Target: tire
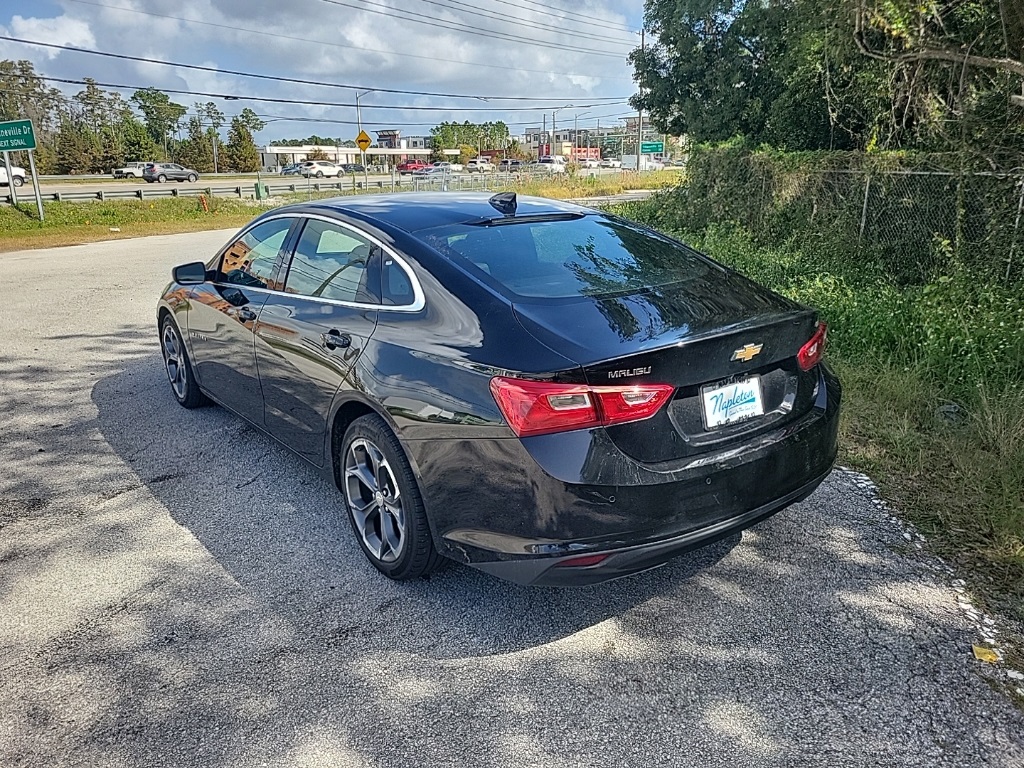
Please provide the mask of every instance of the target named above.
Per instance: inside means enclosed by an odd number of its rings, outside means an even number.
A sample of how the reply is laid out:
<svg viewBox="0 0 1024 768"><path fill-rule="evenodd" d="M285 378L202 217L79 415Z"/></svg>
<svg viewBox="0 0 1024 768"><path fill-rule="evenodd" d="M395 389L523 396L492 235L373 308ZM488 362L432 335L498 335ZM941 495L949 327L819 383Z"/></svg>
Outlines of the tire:
<svg viewBox="0 0 1024 768"><path fill-rule="evenodd" d="M425 578L439 566L443 559L434 547L419 486L397 438L380 416L369 414L357 419L349 426L342 441L342 449L335 459L345 505L357 542L371 564L387 577L397 581Z"/></svg>
<svg viewBox="0 0 1024 768"><path fill-rule="evenodd" d="M19 176L14 175L13 178L13 186L17 188L23 186L25 182L24 178Z"/></svg>
<svg viewBox="0 0 1024 768"><path fill-rule="evenodd" d="M325 177L324 176L324 174L322 171L318 170L315 175L317 179Z"/></svg>
<svg viewBox="0 0 1024 768"><path fill-rule="evenodd" d="M195 174L189 174L187 178L187 181L191 183L195 183L198 179L197 175Z"/></svg>
<svg viewBox="0 0 1024 768"><path fill-rule="evenodd" d="M162 183L166 182L167 178L165 174L160 174L156 179L157 182Z"/></svg>
<svg viewBox="0 0 1024 768"><path fill-rule="evenodd" d="M186 409L194 409L208 404L209 400L200 390L194 376L190 360L181 335L172 317L168 315L162 320L160 328L161 351L172 394L179 404Z"/></svg>

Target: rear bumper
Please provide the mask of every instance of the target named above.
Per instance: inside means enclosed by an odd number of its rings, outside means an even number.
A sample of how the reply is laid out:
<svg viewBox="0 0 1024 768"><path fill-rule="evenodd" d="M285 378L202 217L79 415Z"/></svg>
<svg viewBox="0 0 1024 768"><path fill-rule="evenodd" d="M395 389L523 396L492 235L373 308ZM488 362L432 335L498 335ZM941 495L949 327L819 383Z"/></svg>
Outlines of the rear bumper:
<svg viewBox="0 0 1024 768"><path fill-rule="evenodd" d="M655 465L640 463L618 450L602 428L528 438L408 441L406 445L423 480L421 485L436 545L447 556L494 575L525 584L570 585L595 583L657 567L674 556L746 528L810 494L828 474L836 458L841 386L825 367L821 366L819 389L812 410L784 426L726 450L681 462ZM585 555L608 555L596 565L566 566L563 562Z"/></svg>
<svg viewBox="0 0 1024 768"><path fill-rule="evenodd" d="M470 563L473 567L503 579L521 584L539 586L582 586L600 583L660 567L675 557L735 534L769 517L776 512L811 495L827 476L827 472L800 488L763 506L679 536L650 543L586 553L593 556L604 555L604 559L594 565L574 566L570 563L581 556L576 554L559 557L493 561Z"/></svg>

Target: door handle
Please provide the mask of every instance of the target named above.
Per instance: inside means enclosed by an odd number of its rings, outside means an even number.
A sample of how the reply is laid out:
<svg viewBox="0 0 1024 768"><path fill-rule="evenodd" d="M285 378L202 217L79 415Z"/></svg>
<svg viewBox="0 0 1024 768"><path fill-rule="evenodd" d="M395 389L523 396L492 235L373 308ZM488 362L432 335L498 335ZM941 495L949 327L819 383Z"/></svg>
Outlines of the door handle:
<svg viewBox="0 0 1024 768"><path fill-rule="evenodd" d="M242 307L240 308L232 308L227 310L227 314L236 318L243 322L250 322L255 320L257 316L254 311L247 307Z"/></svg>
<svg viewBox="0 0 1024 768"><path fill-rule="evenodd" d="M343 334L332 328L331 330L320 335L322 343L327 349L332 350L339 348L345 349L351 346L351 337L347 334Z"/></svg>

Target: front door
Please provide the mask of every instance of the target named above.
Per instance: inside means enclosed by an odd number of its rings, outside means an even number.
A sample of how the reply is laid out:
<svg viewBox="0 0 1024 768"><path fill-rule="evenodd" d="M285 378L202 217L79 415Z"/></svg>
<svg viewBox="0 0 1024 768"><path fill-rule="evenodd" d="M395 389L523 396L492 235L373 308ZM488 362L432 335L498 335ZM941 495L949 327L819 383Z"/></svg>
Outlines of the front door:
<svg viewBox="0 0 1024 768"><path fill-rule="evenodd" d="M249 229L228 246L222 254L215 279L196 287L193 292L188 315L189 340L196 376L201 387L217 401L256 424L263 425L262 394L256 368L254 330L259 313L275 285L275 277L282 268L279 257L294 218L286 217L265 221Z"/></svg>
<svg viewBox="0 0 1024 768"><path fill-rule="evenodd" d="M268 431L317 466L323 466L327 422L332 402L339 389L356 387L351 379L352 367L375 328L379 301L371 271L379 268L375 246L354 229L340 223L312 217L306 221L296 243L282 291L268 297L256 326L257 360L264 401L264 422Z"/></svg>

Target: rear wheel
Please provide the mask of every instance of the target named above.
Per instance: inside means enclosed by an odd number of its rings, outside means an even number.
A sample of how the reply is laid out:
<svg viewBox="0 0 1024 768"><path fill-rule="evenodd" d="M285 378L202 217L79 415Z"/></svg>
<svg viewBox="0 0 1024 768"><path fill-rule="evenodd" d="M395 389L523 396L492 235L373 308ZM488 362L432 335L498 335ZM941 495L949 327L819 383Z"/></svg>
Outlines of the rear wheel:
<svg viewBox="0 0 1024 768"><path fill-rule="evenodd" d="M323 178L324 174L322 171L318 170L315 175L317 179L318 178Z"/></svg>
<svg viewBox="0 0 1024 768"><path fill-rule="evenodd" d="M174 397L183 408L192 409L208 404L208 400L197 385L183 340L177 327L172 318L168 314L161 323L161 348L167 374Z"/></svg>
<svg viewBox="0 0 1024 768"><path fill-rule="evenodd" d="M21 187L25 181L23 177L17 176L13 176L13 183L14 187Z"/></svg>
<svg viewBox="0 0 1024 768"><path fill-rule="evenodd" d="M162 183L166 182L167 178L165 174L161 174L156 178L157 182Z"/></svg>
<svg viewBox="0 0 1024 768"><path fill-rule="evenodd" d="M384 420L375 414L369 414L354 421L345 433L339 458L339 474L350 521L361 549L374 567L393 580L410 580L426 576L440 564L441 558L433 544L421 495L416 479L397 439Z"/></svg>

